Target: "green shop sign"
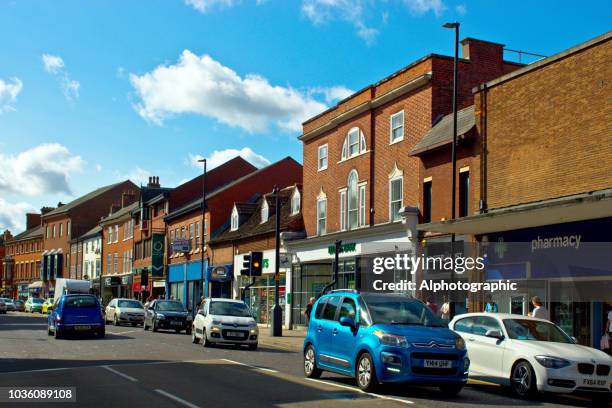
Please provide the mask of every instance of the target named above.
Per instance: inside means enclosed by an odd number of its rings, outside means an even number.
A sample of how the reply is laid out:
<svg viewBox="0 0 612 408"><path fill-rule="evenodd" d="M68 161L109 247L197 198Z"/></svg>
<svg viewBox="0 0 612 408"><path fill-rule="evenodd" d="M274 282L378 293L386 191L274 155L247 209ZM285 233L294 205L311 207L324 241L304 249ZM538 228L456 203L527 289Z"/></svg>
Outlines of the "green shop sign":
<svg viewBox="0 0 612 408"><path fill-rule="evenodd" d="M163 263L164 257L164 234L153 234L152 237L152 277L162 277L163 275L164 267Z"/></svg>
<svg viewBox="0 0 612 408"><path fill-rule="evenodd" d="M349 243L341 244L340 251L340 253L353 252L357 251L356 250L356 243L352 242L354 243ZM335 254L335 245L332 245L328 246L328 253L331 255Z"/></svg>

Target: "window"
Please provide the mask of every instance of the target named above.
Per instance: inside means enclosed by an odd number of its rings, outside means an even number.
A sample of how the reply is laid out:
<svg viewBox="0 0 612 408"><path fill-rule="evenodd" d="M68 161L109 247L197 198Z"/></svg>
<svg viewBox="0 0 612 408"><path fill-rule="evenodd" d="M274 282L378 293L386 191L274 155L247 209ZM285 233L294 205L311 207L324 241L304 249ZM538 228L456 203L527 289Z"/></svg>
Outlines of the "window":
<svg viewBox="0 0 612 408"><path fill-rule="evenodd" d="M67 236L69 239L71 235L70 226L70 221L67 221L66 226L67 224L66 231Z"/></svg>
<svg viewBox="0 0 612 408"><path fill-rule="evenodd" d="M52 227L52 237L55 238L56 238L56 227L55 223Z"/></svg>
<svg viewBox="0 0 612 408"><path fill-rule="evenodd" d="M268 219L269 215L269 206L266 198L264 196L264 199L261 210L261 223L265 223Z"/></svg>
<svg viewBox="0 0 612 408"><path fill-rule="evenodd" d="M106 273L109 274L111 273L111 268L112 258L111 254L108 254L107 257L107 264Z"/></svg>
<svg viewBox="0 0 612 408"><path fill-rule="evenodd" d="M470 318L466 318L459 320L455 323L454 330L458 332L469 333L473 332L472 331L473 318L469 317Z"/></svg>
<svg viewBox="0 0 612 408"><path fill-rule="evenodd" d="M460 172L459 177L459 216L464 217L468 215L469 209L469 168L468 170Z"/></svg>
<svg viewBox="0 0 612 408"><path fill-rule="evenodd" d="M200 242L200 223L198 222L196 223L195 224L195 248L193 249L199 248Z"/></svg>
<svg viewBox="0 0 612 408"><path fill-rule="evenodd" d="M340 229L342 230L346 230L346 190L344 190L340 192Z"/></svg>
<svg viewBox="0 0 612 408"><path fill-rule="evenodd" d="M350 298L344 298L342 302L342 304L340 308L339 319L340 319L344 317L349 317L355 320L356 318L356 308L354 300Z"/></svg>
<svg viewBox="0 0 612 408"><path fill-rule="evenodd" d="M231 216L231 231L234 231L238 229L239 225L239 215L236 207L234 205Z"/></svg>
<svg viewBox="0 0 612 408"><path fill-rule="evenodd" d="M365 185L361 185L360 187L359 185L359 225L361 226L365 225Z"/></svg>
<svg viewBox="0 0 612 408"><path fill-rule="evenodd" d="M317 202L317 234L322 235L326 233L326 220L327 204L327 200L324 198L320 198Z"/></svg>
<svg viewBox="0 0 612 408"><path fill-rule="evenodd" d="M117 223L114 227L114 242L118 242L118 225Z"/></svg>
<svg viewBox="0 0 612 408"><path fill-rule="evenodd" d="M109 225L108 230L108 238L107 242L108 244L112 243L113 230L111 225L110 227Z"/></svg>
<svg viewBox="0 0 612 408"><path fill-rule="evenodd" d="M359 128L355 127L350 129L345 140L343 144L341 157L343 161L344 160L355 156L365 152L366 148L365 137L362 131Z"/></svg>
<svg viewBox="0 0 612 408"><path fill-rule="evenodd" d="M432 218L432 180L430 179L425 181L423 185L423 209L422 213L423 217L423 223L427 223L431 222Z"/></svg>
<svg viewBox="0 0 612 408"><path fill-rule="evenodd" d="M397 142L403 140L404 136L404 110L394 114L390 118L390 143Z"/></svg>
<svg viewBox="0 0 612 408"><path fill-rule="evenodd" d="M114 253L113 268L113 272L115 275L118 271L118 253Z"/></svg>
<svg viewBox="0 0 612 408"><path fill-rule="evenodd" d="M206 239L207 235L207 223L205 219L202 223L202 228L203 240L202 245L205 246L207 241Z"/></svg>
<svg viewBox="0 0 612 408"><path fill-rule="evenodd" d="M327 298L323 298L325 299L321 299L317 304L317 306L315 312L315 318L317 319L321 319L322 317L323 311L325 306L327 302Z"/></svg>
<svg viewBox="0 0 612 408"><path fill-rule="evenodd" d="M401 177L390 180L389 188L390 216L390 221L397 221L401 219L399 212L403 206L403 178Z"/></svg>
<svg viewBox="0 0 612 408"><path fill-rule="evenodd" d="M485 336L487 331L492 330L497 330L501 332L501 327L497 321L497 320L491 317L485 316L475 316L474 319L471 330L471 333L476 335Z"/></svg>
<svg viewBox="0 0 612 408"><path fill-rule="evenodd" d="M340 297L338 296L333 296L328 299L325 309L324 308L322 319L329 320L333 320L335 319L336 311L340 302Z"/></svg>
<svg viewBox="0 0 612 408"><path fill-rule="evenodd" d="M185 239L186 237L185 227L183 227L185 226L181 227L181 239Z"/></svg>
<svg viewBox="0 0 612 408"><path fill-rule="evenodd" d="M291 215L295 215L299 213L300 212L301 196L301 195L298 189L296 188L293 194L291 202Z"/></svg>
<svg viewBox="0 0 612 408"><path fill-rule="evenodd" d="M179 234L179 230L177 227L175 230L175 236L177 240L181 238Z"/></svg>
<svg viewBox="0 0 612 408"><path fill-rule="evenodd" d="M59 226L59 237L62 237L63 235L63 223L60 223Z"/></svg>
<svg viewBox="0 0 612 408"><path fill-rule="evenodd" d="M193 245L194 233L194 226L192 222L190 225L189 223L189 237L190 245Z"/></svg>
<svg viewBox="0 0 612 408"><path fill-rule="evenodd" d="M318 171L327 169L328 165L328 146L329 145L325 144L318 147Z"/></svg>
<svg viewBox="0 0 612 408"><path fill-rule="evenodd" d="M49 239L49 230L48 226L45 226L45 238L48 239Z"/></svg>
<svg viewBox="0 0 612 408"><path fill-rule="evenodd" d="M359 219L358 218L358 203L359 199L358 192L358 177L357 172L353 170L350 173L348 179L348 228L352 229L358 226Z"/></svg>

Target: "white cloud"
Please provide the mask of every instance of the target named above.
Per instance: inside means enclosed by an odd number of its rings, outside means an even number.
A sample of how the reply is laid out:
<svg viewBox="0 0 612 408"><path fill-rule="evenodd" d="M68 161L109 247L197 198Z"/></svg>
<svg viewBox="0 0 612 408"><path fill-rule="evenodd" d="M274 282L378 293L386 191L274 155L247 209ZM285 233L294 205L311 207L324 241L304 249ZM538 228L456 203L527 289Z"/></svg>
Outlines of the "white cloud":
<svg viewBox="0 0 612 408"><path fill-rule="evenodd" d="M231 7L235 5L240 1L237 0L185 0L185 4L186 4L203 13L207 12L212 8L218 8Z"/></svg>
<svg viewBox="0 0 612 408"><path fill-rule="evenodd" d="M45 53L42 56L43 65L45 70L56 78L62 89L64 95L67 100L71 101L79 97L80 83L77 81L72 79L66 69L63 59L59 56Z"/></svg>
<svg viewBox="0 0 612 408"><path fill-rule="evenodd" d="M310 94L315 95L319 94L323 95L325 102L329 104L342 100L346 98L354 93L354 91L343 86L333 86L328 88L324 87L315 87L310 89Z"/></svg>
<svg viewBox="0 0 612 408"><path fill-rule="evenodd" d="M97 172L101 172L103 168L101 164L97 164L95 165L95 169Z"/></svg>
<svg viewBox="0 0 612 408"><path fill-rule="evenodd" d="M15 155L0 154L0 193L7 194L23 194L31 196L35 196L50 193L64 193L70 195L71 191L69 184L71 174L81 170L85 162L81 157L73 154L63 145L55 143L51 144L43 144Z"/></svg>
<svg viewBox="0 0 612 408"><path fill-rule="evenodd" d="M24 202L10 203L0 197L0 233L7 229L11 231L13 235L22 232L26 226L25 222L26 220L25 214L29 212L38 212L31 204Z"/></svg>
<svg viewBox="0 0 612 408"><path fill-rule="evenodd" d="M467 12L467 7L463 4L459 4L455 6L455 10L457 14L462 16L466 14Z"/></svg>
<svg viewBox="0 0 612 408"><path fill-rule="evenodd" d="M130 74L130 80L140 99L134 106L142 118L161 126L165 120L180 114L197 114L207 116L229 126L243 129L249 132L265 132L272 123L279 128L295 131L301 130L301 122L327 109L325 104L310 97L307 91L301 91L289 86L272 85L266 78L256 74L248 74L242 77L230 68L223 65L208 55L198 56L186 49L181 55L178 62L172 65L160 65L153 70L142 75Z"/></svg>
<svg viewBox="0 0 612 408"><path fill-rule="evenodd" d="M15 109L12 104L16 101L18 95L21 91L23 87L23 82L18 78L14 77L9 80L5 81L0 78L0 113L8 111L14 111Z"/></svg>
<svg viewBox="0 0 612 408"><path fill-rule="evenodd" d="M240 150L236 149L214 150L207 158L207 169L209 170L218 166L238 156L241 157L258 168L265 167L272 162L262 155L255 153L250 147L245 147ZM195 168L202 169L202 163L198 162L204 156L189 154L187 162Z"/></svg>
<svg viewBox="0 0 612 408"><path fill-rule="evenodd" d="M121 173L117 171L114 172L115 176L117 180L124 180L129 179L134 183L138 185L145 185L149 182L149 177L153 175L151 172L138 166L126 173Z"/></svg>
<svg viewBox="0 0 612 408"><path fill-rule="evenodd" d="M419 15L424 14L431 11L437 16L441 15L446 8L442 0L402 0L405 4L412 13Z"/></svg>

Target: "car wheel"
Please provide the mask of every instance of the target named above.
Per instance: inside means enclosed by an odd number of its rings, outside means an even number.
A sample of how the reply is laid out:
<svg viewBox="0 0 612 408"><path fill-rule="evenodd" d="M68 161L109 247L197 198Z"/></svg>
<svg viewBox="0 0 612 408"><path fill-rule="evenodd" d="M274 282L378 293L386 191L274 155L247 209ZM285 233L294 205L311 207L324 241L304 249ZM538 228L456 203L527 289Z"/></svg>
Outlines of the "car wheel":
<svg viewBox="0 0 612 408"><path fill-rule="evenodd" d="M358 360L355 374L359 388L366 392L370 392L374 390L378 384L377 382L376 373L373 361L369 353L365 352L360 356Z"/></svg>
<svg viewBox="0 0 612 408"><path fill-rule="evenodd" d="M145 323L147 322L143 322L143 327L144 331L148 331L149 330L149 326Z"/></svg>
<svg viewBox="0 0 612 408"><path fill-rule="evenodd" d="M48 336L52 336L53 335L53 331L52 333L49 323L48 326Z"/></svg>
<svg viewBox="0 0 612 408"><path fill-rule="evenodd" d="M199 342L199 338L197 337L195 329L192 329L191 331L191 335L192 343L194 344L198 344Z"/></svg>
<svg viewBox="0 0 612 408"><path fill-rule="evenodd" d="M212 344L207 338L206 332L204 328L202 336L202 341L203 347L211 347L212 345Z"/></svg>
<svg viewBox="0 0 612 408"><path fill-rule="evenodd" d="M463 384L446 384L448 385L443 385L439 387L439 388L442 393L443 394L448 397L453 397L459 394L463 388Z"/></svg>
<svg viewBox="0 0 612 408"><path fill-rule="evenodd" d="M118 321L117 315L115 314L113 318L113 324L114 326L118 326L120 325Z"/></svg>
<svg viewBox="0 0 612 408"><path fill-rule="evenodd" d="M187 335L191 335L192 334L192 330L191 328L187 328L185 331Z"/></svg>
<svg viewBox="0 0 612 408"><path fill-rule="evenodd" d="M158 330L157 324L155 320L153 320L152 323L152 330L153 332L157 332Z"/></svg>
<svg viewBox="0 0 612 408"><path fill-rule="evenodd" d="M308 345L304 353L304 372L306 377L311 378L319 378L323 371L319 369L316 364L316 355L314 347L312 345Z"/></svg>
<svg viewBox="0 0 612 408"><path fill-rule="evenodd" d="M100 330L97 334L98 338L103 339L105 336L105 329Z"/></svg>
<svg viewBox="0 0 612 408"><path fill-rule="evenodd" d="M530 397L534 395L536 390L536 378L532 367L527 361L522 361L515 365L512 371L511 383L512 389L516 395L522 398Z"/></svg>
<svg viewBox="0 0 612 408"><path fill-rule="evenodd" d="M54 338L57 339L62 339L63 337L63 333L56 327L55 326L54 333Z"/></svg>
<svg viewBox="0 0 612 408"><path fill-rule="evenodd" d="M255 344L250 344L248 345L248 349L252 351L256 351L258 347L258 343L253 343Z"/></svg>

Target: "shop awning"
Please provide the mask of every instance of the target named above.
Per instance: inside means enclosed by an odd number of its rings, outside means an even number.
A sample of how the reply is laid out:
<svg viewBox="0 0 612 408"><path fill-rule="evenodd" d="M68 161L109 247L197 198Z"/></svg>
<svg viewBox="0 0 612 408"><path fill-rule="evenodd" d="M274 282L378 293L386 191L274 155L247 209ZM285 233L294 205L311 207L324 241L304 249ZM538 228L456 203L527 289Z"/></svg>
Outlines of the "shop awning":
<svg viewBox="0 0 612 408"><path fill-rule="evenodd" d="M608 217L612 217L612 188L595 192L581 194L560 198L492 210L486 213L465 217L459 219L420 224L416 227L419 231L476 235L563 223Z"/></svg>
<svg viewBox="0 0 612 408"><path fill-rule="evenodd" d="M42 281L36 281L28 285L28 288L31 289L42 288L44 284Z"/></svg>

